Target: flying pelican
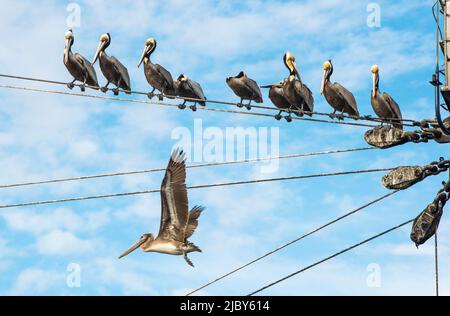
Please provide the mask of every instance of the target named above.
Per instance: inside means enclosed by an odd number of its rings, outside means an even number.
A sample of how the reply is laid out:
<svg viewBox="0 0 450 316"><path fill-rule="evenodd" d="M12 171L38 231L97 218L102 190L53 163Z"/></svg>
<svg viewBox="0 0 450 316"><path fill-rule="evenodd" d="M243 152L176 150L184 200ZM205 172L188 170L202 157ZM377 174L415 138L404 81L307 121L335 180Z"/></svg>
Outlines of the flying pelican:
<svg viewBox="0 0 450 316"><path fill-rule="evenodd" d="M99 87L95 70L92 64L82 56L77 53L73 54L71 48L74 42L73 32L70 28L66 34L65 33L66 45L64 51L64 59L63 61L70 74L74 77L73 81L67 84L68 88L73 89L75 81L79 81L83 83L80 87L81 91L85 91L86 84L94 88L94 89Z"/></svg>
<svg viewBox="0 0 450 316"><path fill-rule="evenodd" d="M119 95L119 87L126 91L126 93L130 94L131 87L130 84L130 79L127 68L116 58L113 56L108 56L105 51L109 46L111 42L111 37L109 33L106 33L100 36L100 42L92 63L93 65L99 58L100 67L102 72L104 76L108 81L105 87L102 87L101 90L104 93L108 91L108 87L111 82L117 87L113 89L114 95Z"/></svg>
<svg viewBox="0 0 450 316"><path fill-rule="evenodd" d="M269 93L269 98L276 107L280 110L279 114L275 115L275 119L280 120L281 120L282 116L281 115L283 111L288 111L290 107L289 103L284 95L283 88L285 82L284 81L280 81L279 83L274 84L265 86L261 86L261 88L270 88ZM293 121L292 120L291 116L286 116L285 119L289 122Z"/></svg>
<svg viewBox="0 0 450 316"><path fill-rule="evenodd" d="M401 122L402 118L401 110L398 105L394 100L389 94L385 92L382 95L379 89L379 68L377 65L373 65L371 69L372 73L373 80L373 84L371 96L371 103L374 111L379 118L387 120L396 128L403 129L403 126Z"/></svg>
<svg viewBox="0 0 450 316"><path fill-rule="evenodd" d="M343 113L347 113L351 116L359 116L359 112L358 110L356 101L353 94L341 85L338 83L331 83L330 79L334 69L331 60L327 60L323 65L324 71L323 78L320 91L321 95L324 95L328 103L333 107L334 111L331 117L336 117L339 119L343 119ZM340 115L336 115L337 110L342 113Z"/></svg>
<svg viewBox="0 0 450 316"><path fill-rule="evenodd" d="M289 102L292 110L292 108L301 112L296 114L301 117L304 111L313 112L314 108L314 100L313 95L311 91L306 85L302 83L302 80L296 64L295 56L289 52L284 55L284 60L285 66L289 69L290 73L283 87L284 94L286 98ZM308 113L309 117L313 114ZM298 79L295 79L296 75Z"/></svg>
<svg viewBox="0 0 450 316"><path fill-rule="evenodd" d="M143 62L144 64L144 71L146 78L148 82L154 89L147 95L151 99L155 96L154 92L157 88L161 93L158 97L160 101L163 101L163 95L167 94L170 95L174 95L175 93L174 82L171 74L165 68L158 64L153 64L150 58L152 53L155 51L157 44L156 40L150 37L146 42L138 67L138 69Z"/></svg>
<svg viewBox="0 0 450 316"><path fill-rule="evenodd" d="M149 233L142 235L138 241L119 257L119 259L131 253L139 247L145 252L155 252L172 255L183 255L186 262L193 267L193 264L186 255L191 252L201 252L200 248L187 240L192 236L198 225L198 220L204 208L200 206L196 206L188 213L188 196L185 182L186 178L185 154L177 148L172 154L161 187L161 221L159 233L156 239Z"/></svg>
<svg viewBox="0 0 450 316"><path fill-rule="evenodd" d="M263 101L262 95L259 87L257 83L253 79L249 78L245 72L241 71L236 77L227 77L226 81L228 85L238 97L242 98L240 102L237 107L243 107L243 100L249 100L249 104L245 105L248 110L251 110L251 102L254 101L257 103L262 103Z"/></svg>
<svg viewBox="0 0 450 316"><path fill-rule="evenodd" d="M195 99L205 100L205 101L191 101L195 104L189 107L195 112L197 109L196 104L198 103L203 106L207 105L205 104L206 98L200 85L183 74L181 74L175 82L175 89L178 96L186 98ZM179 105L179 109L185 109L187 105L185 105L188 100L185 99L183 104Z"/></svg>

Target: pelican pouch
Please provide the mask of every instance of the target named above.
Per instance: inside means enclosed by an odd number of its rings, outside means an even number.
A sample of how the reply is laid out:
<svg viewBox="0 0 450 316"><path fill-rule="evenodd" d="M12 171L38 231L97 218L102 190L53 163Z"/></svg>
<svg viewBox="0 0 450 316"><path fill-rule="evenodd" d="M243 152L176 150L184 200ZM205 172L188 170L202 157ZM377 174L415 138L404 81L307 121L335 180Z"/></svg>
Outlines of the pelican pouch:
<svg viewBox="0 0 450 316"><path fill-rule="evenodd" d="M432 203L428 205L425 209L414 221L411 233L411 240L415 243L417 247L423 244L431 238L437 231L446 201L446 194L444 193L438 196Z"/></svg>
<svg viewBox="0 0 450 316"><path fill-rule="evenodd" d="M393 127L387 126L383 126L381 127L377 127L373 129L366 132L364 136L366 142L370 145L378 148L385 149L404 144L409 142L420 141L420 136L413 132L406 132L401 129Z"/></svg>
<svg viewBox="0 0 450 316"><path fill-rule="evenodd" d="M421 181L425 178L425 168L418 166L408 166L404 167L400 167L393 170L387 174L383 176L382 180L382 184L388 189L393 190L404 190Z"/></svg>

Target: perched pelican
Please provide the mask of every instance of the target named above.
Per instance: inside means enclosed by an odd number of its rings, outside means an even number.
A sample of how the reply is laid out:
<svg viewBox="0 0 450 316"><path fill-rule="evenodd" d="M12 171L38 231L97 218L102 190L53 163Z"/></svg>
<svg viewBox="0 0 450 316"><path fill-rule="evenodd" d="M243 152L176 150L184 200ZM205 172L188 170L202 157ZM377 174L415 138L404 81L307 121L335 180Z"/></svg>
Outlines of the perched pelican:
<svg viewBox="0 0 450 316"><path fill-rule="evenodd" d="M314 108L314 100L313 95L311 91L306 85L302 83L302 80L296 64L295 56L289 52L285 54L284 59L285 66L289 69L290 73L283 87L284 94L286 98L289 102L292 110L292 108L301 112L296 115L302 116L304 111L313 112ZM308 113L309 117L313 114ZM295 79L296 75L298 79Z"/></svg>
<svg viewBox="0 0 450 316"><path fill-rule="evenodd" d="M74 77L73 81L67 84L68 88L73 89L75 81L79 81L83 83L80 87L81 91L85 91L86 84L90 86L98 89L99 87L95 70L92 64L82 56L77 53L73 54L71 48L74 42L74 38L73 33L70 28L66 34L65 33L66 44L64 52L64 59L63 61L70 74Z"/></svg>
<svg viewBox="0 0 450 316"><path fill-rule="evenodd" d="M108 56L105 51L109 46L111 42L111 38L109 33L108 33L101 35L99 46L96 53L92 63L93 65L99 58L100 67L102 72L104 76L108 81L105 87L100 88L103 93L107 92L109 84L112 83L117 87L112 90L116 96L119 94L119 87L127 91L131 91L130 80L127 68L116 58L113 56ZM129 94L131 92L126 92Z"/></svg>
<svg viewBox="0 0 450 316"><path fill-rule="evenodd" d="M280 112L274 117L278 120L281 120L282 116L281 115L283 111L288 111L290 107L289 103L284 95L283 88L285 81L281 81L278 83L266 86L262 86L261 88L270 88L269 93L269 98L276 107L280 109ZM292 120L291 116L285 116L286 120L288 120L288 122L292 121Z"/></svg>
<svg viewBox="0 0 450 316"><path fill-rule="evenodd" d="M152 53L155 51L157 44L156 40L150 37L146 42L138 67L144 62L144 72L148 83L154 88L148 95L151 100L155 96L154 92L156 89L160 91L159 100L163 102L163 95L167 94L170 95L174 95L175 93L174 82L171 74L165 68L158 64L153 64L150 58Z"/></svg>
<svg viewBox="0 0 450 316"><path fill-rule="evenodd" d="M371 103L374 111L379 118L388 120L394 127L398 128L403 129L403 126L401 122L402 116L400 109L398 105L388 93L381 94L379 87L379 68L376 64L371 68L373 80L373 84L371 96Z"/></svg>
<svg viewBox="0 0 450 316"><path fill-rule="evenodd" d="M238 106L243 108L243 100L249 100L249 104L245 105L248 110L251 110L251 102L254 101L257 103L262 103L263 101L262 95L260 89L258 85L255 81L248 77L245 72L241 71L236 77L227 77L226 81L228 85L238 97L242 98Z"/></svg>
<svg viewBox="0 0 450 316"><path fill-rule="evenodd" d="M186 98L205 100L205 101L191 101L195 104L189 107L194 111L198 110L197 109L196 104L198 103L203 106L205 106L206 98L200 85L183 74L181 74L175 82L175 89L178 96ZM186 102L189 101L185 99L183 104L179 105L179 108L182 109L186 108Z"/></svg>
<svg viewBox="0 0 450 316"><path fill-rule="evenodd" d="M159 233L156 239L149 233L142 235L138 241L119 257L119 259L129 254L139 247L145 252L155 252L173 255L183 255L187 263L193 267L193 264L186 255L191 252L201 252L200 248L187 240L192 236L198 225L198 220L204 208L196 205L189 213L188 208L188 196L185 182L186 176L185 154L178 149L173 152L166 171L161 187L161 221Z"/></svg>
<svg viewBox="0 0 450 316"><path fill-rule="evenodd" d="M323 78L320 93L325 96L328 103L333 107L334 111L332 117L336 117L339 119L343 119L343 113L347 113L351 116L359 116L359 112L358 110L356 101L353 94L341 85L338 83L331 83L330 80L331 76L333 73L333 66L331 60L325 62L323 66L324 70ZM340 115L336 115L337 110L342 113Z"/></svg>

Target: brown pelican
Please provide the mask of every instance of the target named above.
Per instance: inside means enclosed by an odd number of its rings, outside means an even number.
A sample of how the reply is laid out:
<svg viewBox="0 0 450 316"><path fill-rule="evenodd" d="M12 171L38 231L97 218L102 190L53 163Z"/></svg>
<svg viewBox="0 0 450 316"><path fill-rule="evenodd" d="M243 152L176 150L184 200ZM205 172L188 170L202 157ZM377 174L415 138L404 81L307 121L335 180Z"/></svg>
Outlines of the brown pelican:
<svg viewBox="0 0 450 316"><path fill-rule="evenodd" d="M200 85L186 76L181 74L175 82L175 89L178 96L186 98L205 100L205 101L191 101L195 104L189 107L194 111L198 110L197 109L196 104L198 103L203 106L205 105L206 98ZM188 100L185 99L183 104L179 105L179 109L185 109L187 105L185 105Z"/></svg>
<svg viewBox="0 0 450 316"><path fill-rule="evenodd" d="M249 100L249 104L245 105L248 110L251 110L251 102L254 101L257 103L262 103L263 101L262 95L260 89L258 85L255 81L248 77L245 72L241 71L236 77L227 77L226 81L228 85L238 97L242 98L240 102L237 107L243 107L243 100Z"/></svg>
<svg viewBox="0 0 450 316"><path fill-rule="evenodd" d="M269 98L276 107L280 109L280 112L274 117L278 120L281 120L282 116L281 115L283 111L288 111L290 107L290 105L284 95L283 88L285 81L281 81L278 83L266 86L262 86L261 88L270 88L269 93ZM287 116L285 117L288 122L291 122L292 120L291 116Z"/></svg>
<svg viewBox="0 0 450 316"><path fill-rule="evenodd" d="M379 87L379 68L376 64L371 68L373 79L373 86L371 96L371 103L374 111L379 118L384 119L390 122L395 128L403 129L403 126L401 122L402 118L402 114L398 105L388 93L381 94Z"/></svg>
<svg viewBox="0 0 450 316"><path fill-rule="evenodd" d="M289 69L290 73L289 76L285 82L283 87L283 91L286 98L289 102L292 109L299 111L298 116L302 116L304 111L313 112L314 108L314 100L313 95L311 91L306 85L302 83L302 80L296 64L295 56L289 52L285 54L284 59L285 66ZM308 113L309 117L313 114ZM294 78L297 76L297 79Z"/></svg>
<svg viewBox="0 0 450 316"><path fill-rule="evenodd" d="M108 56L105 51L109 46L111 42L111 38L109 33L108 33L101 35L99 46L96 53L92 63L93 65L99 58L100 67L102 72L104 76L108 81L105 87L100 88L103 93L107 92L109 84L112 83L117 87L112 90L116 96L119 94L119 88L121 88L129 94L131 89L130 84L130 79L127 68L116 58L113 56Z"/></svg>
<svg viewBox="0 0 450 316"><path fill-rule="evenodd" d="M154 91L157 89L162 93L158 96L160 101L163 101L163 95L167 94L170 95L175 95L174 86L174 82L170 72L160 65L152 63L150 58L152 53L155 51L157 44L156 40L150 37L146 42L138 67L144 62L144 71L146 78L148 82L154 89L147 95L151 99L155 96Z"/></svg>
<svg viewBox="0 0 450 316"><path fill-rule="evenodd" d="M66 44L64 52L64 59L63 61L70 74L74 77L73 81L67 84L68 88L73 89L75 81L79 81L83 83L80 86L81 91L85 91L86 84L94 88L99 87L95 70L92 64L82 56L77 53L73 54L71 48L74 42L74 38L73 33L70 28L66 34L65 33Z"/></svg>
<svg viewBox="0 0 450 316"><path fill-rule="evenodd" d="M334 112L331 116L331 118L337 117L339 119L343 119L343 113L346 113L352 116L359 116L359 112L358 110L356 101L353 94L341 85L338 83L331 83L330 79L334 69L331 60L325 62L323 66L324 70L323 78L320 93L325 96L328 103L334 108ZM336 115L337 110L342 113L340 115Z"/></svg>
<svg viewBox="0 0 450 316"><path fill-rule="evenodd" d="M186 176L185 154L178 149L173 152L166 171L161 187L161 221L159 233L156 239L149 233L142 235L138 241L119 257L119 259L129 254L139 247L145 252L155 252L173 255L183 255L187 263L193 267L193 264L186 255L191 252L201 252L200 248L187 240L192 236L198 225L198 220L204 208L197 205L188 213L188 196L185 182Z"/></svg>

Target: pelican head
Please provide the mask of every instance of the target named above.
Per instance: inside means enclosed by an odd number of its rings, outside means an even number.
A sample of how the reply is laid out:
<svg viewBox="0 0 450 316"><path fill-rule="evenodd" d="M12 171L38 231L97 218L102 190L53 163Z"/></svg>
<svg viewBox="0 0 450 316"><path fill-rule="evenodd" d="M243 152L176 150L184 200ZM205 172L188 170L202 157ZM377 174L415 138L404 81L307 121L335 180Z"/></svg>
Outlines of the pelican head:
<svg viewBox="0 0 450 316"><path fill-rule="evenodd" d="M145 43L144 49L142 54L141 57L138 67L144 62L146 58L150 58L148 57L153 53L156 48L157 44L156 40L153 38L149 38Z"/></svg>
<svg viewBox="0 0 450 316"><path fill-rule="evenodd" d="M95 64L100 54L110 45L111 41L111 37L109 33L106 33L100 36L100 42L97 50L93 60L92 64Z"/></svg>
<svg viewBox="0 0 450 316"><path fill-rule="evenodd" d="M332 62L331 60L327 60L323 65L324 72L320 91L321 95L323 95L325 87L325 85L330 78L333 72L333 67Z"/></svg>
<svg viewBox="0 0 450 316"><path fill-rule="evenodd" d="M178 78L177 80L181 82L185 82L189 79L188 78L186 75L182 74L178 77Z"/></svg>
<svg viewBox="0 0 450 316"><path fill-rule="evenodd" d="M147 234L142 235L138 241L134 244L126 251L121 255L120 255L118 259L120 259L126 256L135 250L140 247L140 248L144 250L145 249L154 241L154 238L152 234L151 233L147 233Z"/></svg>
<svg viewBox="0 0 450 316"><path fill-rule="evenodd" d="M226 82L228 82L233 79L235 79L246 78L247 76L247 74L243 71L242 71L235 77L228 77L226 78Z"/></svg>
<svg viewBox="0 0 450 316"><path fill-rule="evenodd" d="M69 54L70 49L74 42L74 38L72 29L70 29L66 32L65 36L66 44L64 52L64 62L66 63L68 62Z"/></svg>
<svg viewBox="0 0 450 316"><path fill-rule="evenodd" d="M376 92L379 86L379 69L378 65L373 65L371 68L373 82L372 91L372 96L374 97L376 96Z"/></svg>
<svg viewBox="0 0 450 316"><path fill-rule="evenodd" d="M289 69L290 73L289 81L290 80L296 79L295 78L296 75L299 80L301 80L301 79L296 63L296 59L294 55L292 53L288 52L284 55L284 62L285 66Z"/></svg>

